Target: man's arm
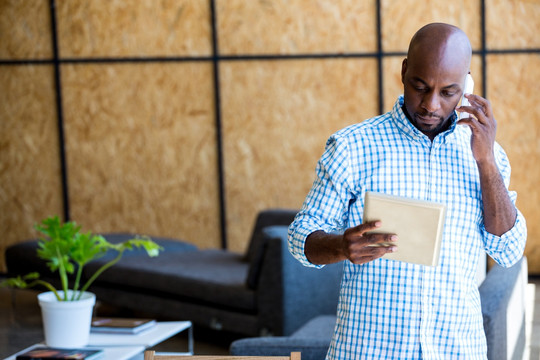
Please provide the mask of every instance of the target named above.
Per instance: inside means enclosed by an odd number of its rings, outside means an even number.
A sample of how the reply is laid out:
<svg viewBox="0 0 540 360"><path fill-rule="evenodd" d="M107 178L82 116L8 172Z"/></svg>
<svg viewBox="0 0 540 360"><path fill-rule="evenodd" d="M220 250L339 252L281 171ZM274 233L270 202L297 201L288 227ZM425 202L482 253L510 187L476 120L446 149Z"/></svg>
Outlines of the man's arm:
<svg viewBox="0 0 540 360"><path fill-rule="evenodd" d="M305 243L305 254L308 260L314 264L321 265L335 263L344 260L349 260L355 264L363 264L381 257L387 253L397 251L396 245L375 247L372 245L390 242L396 242L397 236L393 234L376 234L368 232L381 226L381 221L374 221L351 228L347 229L343 235L333 234L329 234L323 231L315 231L308 236Z"/></svg>
<svg viewBox="0 0 540 360"><path fill-rule="evenodd" d="M484 224L485 228L489 233L500 236L512 228L516 220L517 212L509 196L499 171L495 162L491 163L479 164L480 180L482 192L482 198L484 209Z"/></svg>
<svg viewBox="0 0 540 360"><path fill-rule="evenodd" d="M494 118L491 106L488 100L476 95L466 95L471 105L459 108L458 111L465 111L475 116L458 121L459 123L469 126L472 132L471 143L472 152L477 163L480 175L480 180L482 195L485 228L489 233L500 236L512 228L516 220L517 212L511 200L496 163L494 153L494 146L496 131L496 122Z"/></svg>

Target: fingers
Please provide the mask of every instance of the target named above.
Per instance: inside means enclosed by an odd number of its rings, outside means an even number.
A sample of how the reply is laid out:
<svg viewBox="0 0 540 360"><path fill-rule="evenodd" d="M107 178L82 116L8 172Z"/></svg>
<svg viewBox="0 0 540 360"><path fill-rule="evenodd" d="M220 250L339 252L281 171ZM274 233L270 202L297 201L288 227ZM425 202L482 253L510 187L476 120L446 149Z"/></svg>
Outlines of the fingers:
<svg viewBox="0 0 540 360"><path fill-rule="evenodd" d="M465 96L471 105L467 106L461 106L456 109L459 112L464 112L468 113L472 115L481 123L485 124L490 122L490 119L494 121L493 117L491 105L489 101L485 99L480 96L472 94L466 94Z"/></svg>
<svg viewBox="0 0 540 360"><path fill-rule="evenodd" d="M457 111L462 112L468 112L471 116L458 120L458 124L463 125L469 126L473 132L473 133L477 133L479 131L488 133L493 138L497 128L497 123L494 117L491 115L492 111L488 101L486 100L483 102L479 102L472 106L463 106L456 109ZM477 97L481 99L483 98Z"/></svg>
<svg viewBox="0 0 540 360"><path fill-rule="evenodd" d="M471 105L473 107L488 117L491 117L492 113L490 101L480 96L472 94L467 94L466 97Z"/></svg>
<svg viewBox="0 0 540 360"><path fill-rule="evenodd" d="M358 243L360 245L374 248L383 247L388 247L395 246L395 242L397 241L397 235L388 233L364 233Z"/></svg>
<svg viewBox="0 0 540 360"><path fill-rule="evenodd" d="M394 252L397 250L396 246L380 246L376 247L372 246L362 246L357 244L352 250L349 256L349 260L355 264L363 264L367 262L372 261L381 257L388 253Z"/></svg>
<svg viewBox="0 0 540 360"><path fill-rule="evenodd" d="M355 264L363 264L377 259L383 256L388 253L394 252L398 248L394 247L373 247L367 248L363 251L353 252L349 258L350 261Z"/></svg>
<svg viewBox="0 0 540 360"><path fill-rule="evenodd" d="M382 225L381 221L377 220L375 221L367 222L354 227L347 230L350 234L356 236L360 236L366 232L371 231L372 231L378 228Z"/></svg>
<svg viewBox="0 0 540 360"><path fill-rule="evenodd" d="M377 220L375 221L367 222L359 225L355 227L348 229L345 234L348 236L356 238L356 242L358 242L364 246L369 245L388 243L395 241L398 237L394 234L382 233L371 233L382 225L381 221Z"/></svg>
<svg viewBox="0 0 540 360"><path fill-rule="evenodd" d="M491 105L489 101L477 95L467 94L466 97L470 102L470 106L462 106L456 109L458 112L468 112L471 116L458 120L458 124L468 126L472 132L471 143L471 147L473 155L477 162L493 161L493 148L495 140L497 128L497 123L493 115Z"/></svg>
<svg viewBox="0 0 540 360"><path fill-rule="evenodd" d="M395 241L397 238L396 234L380 233L373 232L382 225L381 221L373 221L364 223L352 228L348 229L344 234L346 238L350 238L351 240L364 246L380 244L389 243Z"/></svg>
<svg viewBox="0 0 540 360"><path fill-rule="evenodd" d="M376 259L386 254L397 250L396 245L397 235L389 233L380 233L372 232L382 225L380 221L374 221L365 223L349 229L345 232L343 237L344 243L344 251L348 259L355 264L362 264Z"/></svg>
<svg viewBox="0 0 540 360"><path fill-rule="evenodd" d="M473 132L476 131L476 130L480 124L480 123L476 117L471 116L469 117L458 120L458 124L463 125L469 126Z"/></svg>

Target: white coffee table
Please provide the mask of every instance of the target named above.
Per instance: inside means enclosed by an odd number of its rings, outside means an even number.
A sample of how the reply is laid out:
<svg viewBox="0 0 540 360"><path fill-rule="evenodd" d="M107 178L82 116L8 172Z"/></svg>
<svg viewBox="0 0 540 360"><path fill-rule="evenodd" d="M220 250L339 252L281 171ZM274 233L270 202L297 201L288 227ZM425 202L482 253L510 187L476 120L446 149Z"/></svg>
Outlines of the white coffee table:
<svg viewBox="0 0 540 360"><path fill-rule="evenodd" d="M167 339L183 331L188 330L188 351L174 354L193 355L193 338L192 323L189 321L172 321L170 322L157 322L155 326L148 330L135 335L100 333L91 333L87 348L96 348L104 350L104 356L99 360L134 360L143 359L143 353L145 349L154 346ZM43 344L35 344L5 359L6 360L15 360L17 355Z"/></svg>

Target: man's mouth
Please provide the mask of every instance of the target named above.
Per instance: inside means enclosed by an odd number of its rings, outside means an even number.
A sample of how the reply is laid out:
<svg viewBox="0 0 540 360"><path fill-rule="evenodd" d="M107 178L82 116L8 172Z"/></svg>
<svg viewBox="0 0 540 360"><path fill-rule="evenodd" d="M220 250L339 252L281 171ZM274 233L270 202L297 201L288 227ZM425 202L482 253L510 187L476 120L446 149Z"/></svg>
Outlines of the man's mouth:
<svg viewBox="0 0 540 360"><path fill-rule="evenodd" d="M421 115L417 113L416 116L418 120L422 123L426 124L431 125L437 124L441 122L441 117L435 116L425 115Z"/></svg>

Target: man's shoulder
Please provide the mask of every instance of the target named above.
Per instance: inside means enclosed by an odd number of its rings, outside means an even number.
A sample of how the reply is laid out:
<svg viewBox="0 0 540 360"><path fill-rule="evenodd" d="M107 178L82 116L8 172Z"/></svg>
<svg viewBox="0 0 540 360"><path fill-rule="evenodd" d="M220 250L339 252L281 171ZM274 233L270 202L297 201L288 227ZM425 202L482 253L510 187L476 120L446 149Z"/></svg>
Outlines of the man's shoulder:
<svg viewBox="0 0 540 360"><path fill-rule="evenodd" d="M391 116L393 115L389 112L384 114L373 117L365 120L361 122L350 125L340 130L333 134L334 139L341 139L361 137L368 135L370 136L381 131L385 129L392 125Z"/></svg>

